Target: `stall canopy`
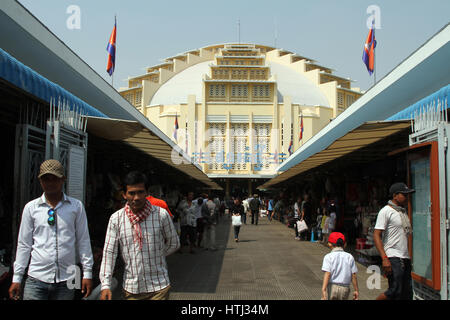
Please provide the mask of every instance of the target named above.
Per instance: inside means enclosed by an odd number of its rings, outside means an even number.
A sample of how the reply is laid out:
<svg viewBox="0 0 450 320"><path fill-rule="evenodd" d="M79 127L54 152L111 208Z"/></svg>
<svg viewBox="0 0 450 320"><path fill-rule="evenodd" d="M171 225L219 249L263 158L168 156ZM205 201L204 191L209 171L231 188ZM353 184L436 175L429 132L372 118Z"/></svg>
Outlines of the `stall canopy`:
<svg viewBox="0 0 450 320"><path fill-rule="evenodd" d="M449 84L433 94L421 100L402 111L387 119L388 120L394 120L413 119L415 114L421 112L426 111L429 107L440 111L448 109L449 107L448 101L450 93L450 84Z"/></svg>
<svg viewBox="0 0 450 320"><path fill-rule="evenodd" d="M267 189L300 174L347 155L377 142L401 131L408 130L411 126L411 121L385 121L381 122L367 122L336 140L329 146L325 149L315 154L291 168L287 171L270 180L264 184L258 187L258 189ZM377 152L382 153L379 149Z"/></svg>
<svg viewBox="0 0 450 320"><path fill-rule="evenodd" d="M48 103L53 99L64 101L71 106L79 109L84 114L99 117L106 117L106 115L99 111L60 86L50 81L16 59L0 48L0 78L6 81L20 89Z"/></svg>
<svg viewBox="0 0 450 320"><path fill-rule="evenodd" d="M88 117L87 128L88 132L104 139L115 141L122 141L165 163L172 167L181 171L204 184L214 190L222 190L222 188L208 177L199 167L191 162L182 151L172 147L164 141L158 136L140 123L136 121L93 117Z"/></svg>

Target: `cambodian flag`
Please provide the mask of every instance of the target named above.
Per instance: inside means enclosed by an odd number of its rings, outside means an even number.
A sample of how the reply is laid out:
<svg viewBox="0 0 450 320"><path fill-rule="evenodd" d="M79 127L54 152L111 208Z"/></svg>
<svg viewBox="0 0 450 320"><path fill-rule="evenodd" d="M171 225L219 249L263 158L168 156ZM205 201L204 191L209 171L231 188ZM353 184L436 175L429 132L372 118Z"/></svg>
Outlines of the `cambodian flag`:
<svg viewBox="0 0 450 320"><path fill-rule="evenodd" d="M370 75L374 72L374 70L375 48L377 43L375 38L375 34L374 21L372 23L372 27L370 30L364 46L363 57L362 56L363 61L365 64Z"/></svg>
<svg viewBox="0 0 450 320"><path fill-rule="evenodd" d="M178 120L178 116L176 115L174 127L174 131L173 136L175 140L176 142L177 140L177 130L179 129Z"/></svg>
<svg viewBox="0 0 450 320"><path fill-rule="evenodd" d="M115 64L116 44L116 21L115 19L115 24L108 43L107 47L108 57L107 68L106 70L111 77L113 73L115 68Z"/></svg>
<svg viewBox="0 0 450 320"><path fill-rule="evenodd" d="M304 127L303 126L303 115L301 115L300 131L299 136L299 141L302 140L303 136Z"/></svg>
<svg viewBox="0 0 450 320"><path fill-rule="evenodd" d="M291 139L290 144L288 148L289 155L293 155L292 154L293 141Z"/></svg>

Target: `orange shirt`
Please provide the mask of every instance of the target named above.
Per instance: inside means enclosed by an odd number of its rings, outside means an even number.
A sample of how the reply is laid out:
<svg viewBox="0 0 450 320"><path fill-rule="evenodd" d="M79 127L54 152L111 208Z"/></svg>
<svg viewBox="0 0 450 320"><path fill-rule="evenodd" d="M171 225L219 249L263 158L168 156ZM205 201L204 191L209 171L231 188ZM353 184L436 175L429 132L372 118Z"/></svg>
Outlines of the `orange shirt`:
<svg viewBox="0 0 450 320"><path fill-rule="evenodd" d="M168 210L167 211L172 218L173 216L173 215L169 209L168 205L167 204L164 200L160 199L150 196L149 195L146 199L150 201L151 204L162 208L166 210Z"/></svg>

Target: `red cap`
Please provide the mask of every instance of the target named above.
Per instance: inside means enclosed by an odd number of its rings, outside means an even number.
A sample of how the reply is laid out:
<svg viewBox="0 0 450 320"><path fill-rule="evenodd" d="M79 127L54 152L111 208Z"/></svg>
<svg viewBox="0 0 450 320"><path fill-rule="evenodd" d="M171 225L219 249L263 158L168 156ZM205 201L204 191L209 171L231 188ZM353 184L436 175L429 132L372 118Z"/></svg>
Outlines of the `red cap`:
<svg viewBox="0 0 450 320"><path fill-rule="evenodd" d="M327 241L333 244L336 244L338 239L342 239L345 244L345 237L342 233L338 232L332 232L329 237Z"/></svg>

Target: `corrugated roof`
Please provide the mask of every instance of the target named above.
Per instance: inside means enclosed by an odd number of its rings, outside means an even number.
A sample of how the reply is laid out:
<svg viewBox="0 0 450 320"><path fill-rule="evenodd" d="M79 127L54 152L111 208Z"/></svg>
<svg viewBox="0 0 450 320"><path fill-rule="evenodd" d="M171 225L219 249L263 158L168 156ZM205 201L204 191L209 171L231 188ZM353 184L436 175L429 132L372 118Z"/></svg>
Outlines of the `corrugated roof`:
<svg viewBox="0 0 450 320"><path fill-rule="evenodd" d="M89 117L87 124L87 131L107 140L122 141L132 146L182 172L190 176L206 185L211 189L222 190L220 186L213 181L203 172L199 166L192 163L191 159L184 157L177 151L137 121L129 121L117 119L108 119Z"/></svg>
<svg viewBox="0 0 450 320"><path fill-rule="evenodd" d="M272 186L280 183L295 176L351 153L369 145L379 141L387 137L411 126L410 121L385 121L383 122L367 122L336 140L324 150L318 152L281 174L262 185L257 188L260 189L266 189Z"/></svg>

